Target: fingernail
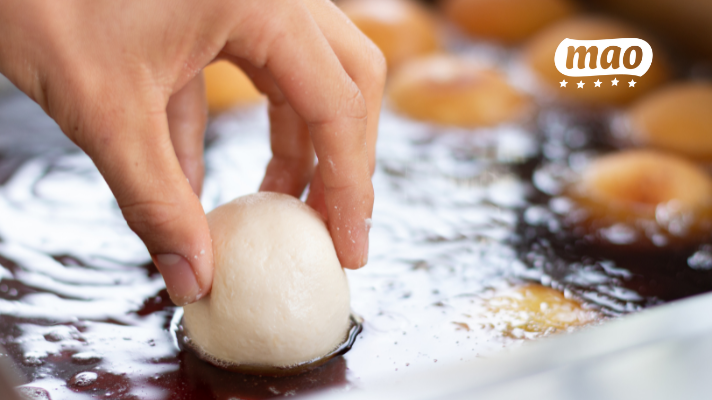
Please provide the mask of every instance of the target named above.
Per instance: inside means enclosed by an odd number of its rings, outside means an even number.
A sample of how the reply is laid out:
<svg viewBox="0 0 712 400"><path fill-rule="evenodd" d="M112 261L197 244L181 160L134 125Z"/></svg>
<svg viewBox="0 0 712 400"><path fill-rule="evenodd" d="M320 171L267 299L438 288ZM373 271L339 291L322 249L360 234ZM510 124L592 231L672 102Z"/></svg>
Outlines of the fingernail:
<svg viewBox="0 0 712 400"><path fill-rule="evenodd" d="M368 217L365 221L364 247L362 254L361 264L360 267L364 266L368 263L369 251L369 234L372 224L372 220Z"/></svg>
<svg viewBox="0 0 712 400"><path fill-rule="evenodd" d="M184 257L174 254L161 254L153 256L154 262L159 271L163 277L169 294L173 302L179 306L185 305L193 302L197 300L200 293L200 288L192 268L188 261Z"/></svg>

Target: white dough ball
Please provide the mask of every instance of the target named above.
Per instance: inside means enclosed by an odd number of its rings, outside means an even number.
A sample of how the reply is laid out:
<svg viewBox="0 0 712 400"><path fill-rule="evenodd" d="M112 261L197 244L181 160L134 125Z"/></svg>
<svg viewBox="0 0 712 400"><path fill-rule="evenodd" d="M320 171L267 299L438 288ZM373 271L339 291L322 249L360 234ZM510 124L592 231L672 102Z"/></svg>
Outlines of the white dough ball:
<svg viewBox="0 0 712 400"><path fill-rule="evenodd" d="M275 193L259 193L238 198L215 209L207 215L213 241L215 272L211 295L185 307L183 323L188 336L195 347L214 362L228 366L249 366L290 367L309 362L326 355L346 341L350 325L350 297L347 279L338 259L327 227L316 211L294 197Z"/></svg>

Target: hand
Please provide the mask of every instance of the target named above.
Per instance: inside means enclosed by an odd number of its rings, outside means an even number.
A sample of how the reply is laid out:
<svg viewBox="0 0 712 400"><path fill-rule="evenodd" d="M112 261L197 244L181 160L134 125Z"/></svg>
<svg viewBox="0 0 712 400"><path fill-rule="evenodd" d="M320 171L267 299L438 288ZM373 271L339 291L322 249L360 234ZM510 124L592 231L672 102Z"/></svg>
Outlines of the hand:
<svg viewBox="0 0 712 400"><path fill-rule="evenodd" d="M370 179L373 170L376 132L385 72L382 54L327 0L128 0L119 2L28 0L5 0L0 3L0 71L41 106L57 122L65 134L91 157L113 192L131 229L143 240L165 280L171 299L180 306L194 301L209 293L213 274L213 259L210 234L204 212L196 194L201 191L203 168L203 134L206 118L201 69L217 58L226 58L242 67L268 97L273 156L260 189L299 195L310 182L308 202L325 217L343 267L356 269L367 263L368 221L372 213L373 191ZM314 152L321 162L313 169Z"/></svg>

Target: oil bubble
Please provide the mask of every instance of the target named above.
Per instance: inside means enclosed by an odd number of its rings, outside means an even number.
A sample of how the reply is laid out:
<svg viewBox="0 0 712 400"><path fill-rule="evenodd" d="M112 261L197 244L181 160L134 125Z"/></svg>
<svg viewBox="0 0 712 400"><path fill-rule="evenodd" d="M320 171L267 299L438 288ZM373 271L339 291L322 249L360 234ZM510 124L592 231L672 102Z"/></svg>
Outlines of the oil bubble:
<svg viewBox="0 0 712 400"><path fill-rule="evenodd" d="M690 268L697 270L712 270L712 246L705 246L696 252L688 258L687 262Z"/></svg>
<svg viewBox="0 0 712 400"><path fill-rule="evenodd" d="M23 397L32 400L51 400L51 399L48 393L45 389L34 387L18 387L17 390Z"/></svg>
<svg viewBox="0 0 712 400"><path fill-rule="evenodd" d="M84 387L89 386L95 383L98 377L97 373L91 372L81 372L76 375L69 380L69 385L77 387Z"/></svg>
<svg viewBox="0 0 712 400"><path fill-rule="evenodd" d="M72 355L72 361L76 364L84 365L93 364L101 361L102 357L98 353L92 352L83 352Z"/></svg>

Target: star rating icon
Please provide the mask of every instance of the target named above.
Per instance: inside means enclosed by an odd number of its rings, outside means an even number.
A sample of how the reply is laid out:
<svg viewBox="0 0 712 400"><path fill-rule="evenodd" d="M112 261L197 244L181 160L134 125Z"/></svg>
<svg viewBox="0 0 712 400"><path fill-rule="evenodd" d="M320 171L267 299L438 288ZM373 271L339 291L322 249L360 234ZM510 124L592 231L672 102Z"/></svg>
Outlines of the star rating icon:
<svg viewBox="0 0 712 400"><path fill-rule="evenodd" d="M595 88L600 88L603 82L598 79L594 82L593 83ZM578 89L583 89L586 83L582 80L577 83L576 84ZM568 83L570 83L565 80L561 80L563 81L559 82L561 88L566 88ZM613 86L617 86L620 81L616 78L614 78L611 82L612 87ZM628 83L629 87L634 87L637 82L632 79Z"/></svg>

